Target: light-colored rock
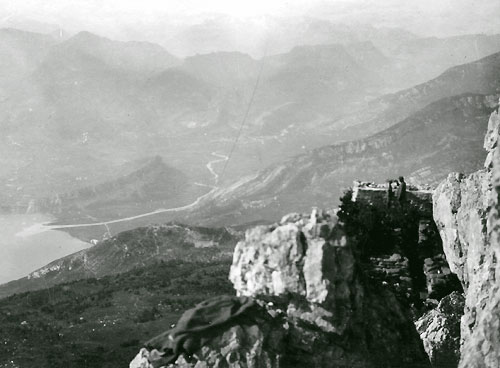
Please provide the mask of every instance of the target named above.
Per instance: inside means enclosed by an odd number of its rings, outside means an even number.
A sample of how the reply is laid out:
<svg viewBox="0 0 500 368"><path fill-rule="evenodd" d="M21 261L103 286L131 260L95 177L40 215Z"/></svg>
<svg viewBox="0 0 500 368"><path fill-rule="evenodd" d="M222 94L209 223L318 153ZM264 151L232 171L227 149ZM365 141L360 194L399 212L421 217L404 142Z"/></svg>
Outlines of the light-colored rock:
<svg viewBox="0 0 500 368"><path fill-rule="evenodd" d="M305 363L312 367L334 366L357 367L377 367L381 364L388 367L396 361L399 365L409 362L427 363L420 341L414 340L417 335L408 316L394 296L386 289L368 283L355 256L356 242L347 236L335 213L314 209L310 217L288 216L281 226L263 226L248 230L244 240L237 244L229 276L238 295L276 301L276 305L281 304L293 332L299 331L297 339L303 339L307 336L313 341L328 340L335 336L347 344L352 344L353 350L330 342L310 353L317 358L315 364L309 355L304 355ZM396 260L405 262L401 255L393 255ZM402 327L408 335L400 336ZM304 323L313 329L303 328ZM290 222L292 218L296 219L296 223Z"/></svg>
<svg viewBox="0 0 500 368"><path fill-rule="evenodd" d="M491 114L488 124L488 127L484 142L484 147L488 154L484 164L485 168L490 169L492 165L493 158L494 152L498 145L498 140L500 136L500 115L498 111L496 111Z"/></svg>
<svg viewBox="0 0 500 368"><path fill-rule="evenodd" d="M462 324L462 330L466 329L469 334L463 342L461 368L491 368L500 366L500 265L498 261L500 253L500 152L495 142L495 148L492 155L492 177L491 208L487 221L487 227L489 244L487 250L482 256L479 265L477 288L469 292L470 297L477 300L477 305L466 307L466 314ZM497 120L496 125L498 130L498 113L492 117Z"/></svg>
<svg viewBox="0 0 500 368"><path fill-rule="evenodd" d="M196 355L195 360L187 359L182 354L177 360L174 367L181 368L202 368L215 367L238 368L270 368L279 367L282 362L280 352L284 350L284 330L269 326L253 324L253 325L241 325L234 326L212 340L209 345L202 347Z"/></svg>
<svg viewBox="0 0 500 368"><path fill-rule="evenodd" d="M306 251L304 240L300 238L301 234L300 230L294 223L287 223L271 231L265 226L260 226L246 231L246 241L238 243L235 249L230 275L230 279L233 283L238 295L250 296L255 295L280 295L291 292L302 295L306 293L305 279L296 277L302 268L304 255ZM262 244L259 248L245 249L246 242Z"/></svg>
<svg viewBox="0 0 500 368"><path fill-rule="evenodd" d="M437 307L421 317L415 324L418 331L424 344L424 347L433 365L437 367L443 366L450 367L456 367L460 359L460 319L463 314L464 306L464 296L457 292L454 292L441 300Z"/></svg>
<svg viewBox="0 0 500 368"><path fill-rule="evenodd" d="M489 297L488 291L491 286L488 281L491 277L490 272L491 254L489 250L489 239L487 222L489 209L491 205L491 171L482 170L467 176L450 174L446 180L439 185L434 194L434 218L440 232L443 242L443 248L452 272L456 273L462 283L466 296L465 312L462 321L462 340L467 340L476 323L477 307L484 304Z"/></svg>
<svg viewBox="0 0 500 368"><path fill-rule="evenodd" d="M486 222L490 202L491 182L491 172L481 170L468 176L455 173L450 174L436 189L433 196L434 208L434 218L443 242L443 248L451 270L457 275L466 290L471 282L470 275L474 273L480 256L488 244ZM471 248L471 244L476 245Z"/></svg>
<svg viewBox="0 0 500 368"><path fill-rule="evenodd" d="M281 225L288 223L294 223L299 221L302 217L302 215L298 213L291 213L282 217L280 224Z"/></svg>
<svg viewBox="0 0 500 368"><path fill-rule="evenodd" d="M255 297L284 296L303 297L307 302L315 305L315 310L324 309L321 313L321 324L326 330L341 333L350 319L351 304L354 280L354 258L351 247L347 247L347 238L335 215L327 215L314 209L307 223L286 223L278 227L260 227L248 230L245 239L237 244L229 276L238 295ZM310 312L306 312L307 319L311 318Z"/></svg>
<svg viewBox="0 0 500 368"><path fill-rule="evenodd" d="M500 222L499 218L500 168L500 157L498 145L500 130L500 124L498 112L491 114L484 146L489 152L483 169L468 176L457 174L450 174L446 180L439 185L434 194L434 217L442 238L444 250L452 271L457 274L463 285L466 295L464 315L461 321L461 334L462 342L460 368L500 367L500 272L497 260L500 255Z"/></svg>
<svg viewBox="0 0 500 368"><path fill-rule="evenodd" d="M148 350L144 348L142 348L139 352L129 364L129 368L153 368L149 361L150 354Z"/></svg>
<svg viewBox="0 0 500 368"><path fill-rule="evenodd" d="M238 295L253 297L262 308L253 314L224 327L191 357L180 355L172 367L195 368L209 367L252 368L320 368L341 367L366 368L416 366L428 368L429 362L421 341L408 313L389 290L378 283L372 283L363 273L361 264L356 261L356 242L348 237L334 212L325 212L315 209L310 216L287 216L280 226L261 226L248 230L244 240L236 245L230 276ZM143 352L136 360L142 365L145 357L153 352ZM132 368L144 368L138 365Z"/></svg>

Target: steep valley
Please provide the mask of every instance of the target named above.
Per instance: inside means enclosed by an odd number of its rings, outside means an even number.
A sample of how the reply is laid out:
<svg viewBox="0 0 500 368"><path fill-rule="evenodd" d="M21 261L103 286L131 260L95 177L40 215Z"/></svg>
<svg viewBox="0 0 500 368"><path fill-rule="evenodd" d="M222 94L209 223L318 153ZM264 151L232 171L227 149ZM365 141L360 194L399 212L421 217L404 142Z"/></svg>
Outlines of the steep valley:
<svg viewBox="0 0 500 368"><path fill-rule="evenodd" d="M0 98L2 126L6 134L2 135L0 181L5 189L0 196L3 207L15 207L24 212L31 200L49 198L55 194L73 193L114 181L122 175L117 168L158 154L168 166L183 172L191 183L211 184L211 175L203 169L213 153L228 154L238 133L258 76L262 73L236 148L220 180L226 185L290 157L323 146L371 135L403 120L429 103L461 93L493 94L499 90L494 76L498 63L498 54L451 69L434 80L395 94L383 95L396 88L394 62L405 54L412 55L417 49L430 58L435 57L437 44L446 42L455 56L435 69L436 74L460 60L468 61L498 50L495 37L473 36L445 41L428 40L385 55L370 41L298 46L286 52L257 59L241 53L224 52L193 56L179 60L155 44L113 41L84 31L63 41L33 36L26 32L10 30L0 34L5 50L22 45L26 51L17 57L31 60L22 71L12 73L15 86ZM470 55L467 46L471 41L481 45L475 55ZM139 207L126 210L137 214L150 209ZM5 68L14 68L17 62L7 58ZM198 196L196 192L186 198L185 204ZM425 63L416 63L412 68L426 68ZM110 213L100 213L97 217L109 217Z"/></svg>
<svg viewBox="0 0 500 368"><path fill-rule="evenodd" d="M290 159L214 192L209 201L190 216L210 224L223 223L243 223L259 219L270 219L294 210L303 210L327 203L335 207L343 190L351 186L354 179L381 182L404 175L410 183L428 185L436 184L452 170L471 172L481 166L485 156L481 143L485 134L490 113L497 106L497 95L490 96L467 94L439 100L392 127L369 138L337 145L323 147Z"/></svg>
<svg viewBox="0 0 500 368"><path fill-rule="evenodd" d="M141 0L39 0L0 2L0 368L500 368L500 41L500 0L425 0L414 2L391 0L265 0L259 1Z"/></svg>

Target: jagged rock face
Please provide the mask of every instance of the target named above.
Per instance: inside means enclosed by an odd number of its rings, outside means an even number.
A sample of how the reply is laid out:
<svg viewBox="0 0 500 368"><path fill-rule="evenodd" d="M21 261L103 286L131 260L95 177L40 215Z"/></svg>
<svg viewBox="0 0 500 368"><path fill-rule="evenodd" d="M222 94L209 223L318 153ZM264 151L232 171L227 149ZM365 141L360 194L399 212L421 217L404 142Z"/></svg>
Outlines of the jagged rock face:
<svg viewBox="0 0 500 368"><path fill-rule="evenodd" d="M310 367L318 368L341 367L369 368L388 367L429 367L429 361L417 332L408 314L389 289L369 279L357 259L356 242L347 236L335 213L314 210L311 215L292 214L284 217L279 225L261 226L247 231L245 239L236 245L230 276L238 295L251 297L262 307L249 323L238 322L226 328L191 356L180 355L174 367L197 367L295 368ZM141 351L130 367L151 368L154 351Z"/></svg>
<svg viewBox="0 0 500 368"><path fill-rule="evenodd" d="M467 176L455 173L450 174L436 189L434 195L434 218L443 241L443 248L449 264L452 271L457 274L465 290L469 287L480 257L487 245L486 221L489 203L490 181L490 173L486 171L479 171Z"/></svg>
<svg viewBox="0 0 500 368"><path fill-rule="evenodd" d="M262 226L247 231L245 239L236 245L230 277L238 294L272 301L286 309L287 317L294 326L308 325L310 329L300 332L300 336L315 336L311 341L325 339L332 341L313 353L317 358L312 366L319 367L337 365L344 367L404 366L410 362L428 364L427 359L422 353L420 342L414 339L416 335L408 316L391 292L368 284L365 276L361 271L355 255L355 242L347 237L335 214L313 211L311 216L286 216L278 226Z"/></svg>
<svg viewBox="0 0 500 368"><path fill-rule="evenodd" d="M456 291L441 300L438 306L421 317L415 324L424 344L424 347L433 365L437 367L457 367L460 357L460 319L463 314L464 304L464 296Z"/></svg>
<svg viewBox="0 0 500 368"><path fill-rule="evenodd" d="M205 345L191 358L183 355L179 356L174 365L178 368L222 367L233 368L241 367L252 368L271 368L283 366L281 354L285 349L285 338L286 330L278 323L257 323L241 324L230 326L222 333L214 337L209 343ZM157 350L149 351L143 348L130 364L129 368L149 368L158 367L154 363L158 354Z"/></svg>
<svg viewBox="0 0 500 368"><path fill-rule="evenodd" d="M494 111L491 115L488 124L487 132L485 138L484 143L484 147L488 153L487 157L485 161L485 168L491 168L493 156L495 155L495 151L497 151L498 141L500 137L500 115L498 111Z"/></svg>
<svg viewBox="0 0 500 368"><path fill-rule="evenodd" d="M293 223L284 223L276 228L264 226L255 228L248 231L245 239L236 246L229 278L233 283L237 294L256 297L293 295L317 306L314 317L306 313L303 317L308 319L312 318L324 320L319 324L327 331L343 332L351 313L351 300L355 298L356 289L359 288L354 279L354 258L351 247L347 247L347 238L341 227L337 225L336 216L322 215L313 212L311 219L301 219ZM331 304L331 308L323 309ZM335 305L342 305L338 309Z"/></svg>
<svg viewBox="0 0 500 368"><path fill-rule="evenodd" d="M500 255L500 152L497 146L497 140L490 140L486 137L485 144L492 142L492 150L487 157L491 157L491 163L487 160L485 165L492 165L491 211L487 220L487 227L489 244L487 251L483 256L481 267L481 280L477 283L480 288L469 292L473 297L478 293L481 297L472 316L465 320L470 326L474 323L470 334L464 342L462 353L461 368L500 367L500 265L497 261ZM498 140L499 115L494 113L490 122L491 131L495 134ZM466 308L466 317L468 317Z"/></svg>
<svg viewBox="0 0 500 368"><path fill-rule="evenodd" d="M443 247L452 271L456 273L463 284L466 297L464 315L461 321L462 346L460 367L500 367L500 309L498 257L500 227L498 201L500 170L500 159L498 149L499 128L500 124L498 112L491 114L484 146L488 153L484 169L466 177L459 174L450 174L446 180L439 185L434 194L434 217L443 240Z"/></svg>

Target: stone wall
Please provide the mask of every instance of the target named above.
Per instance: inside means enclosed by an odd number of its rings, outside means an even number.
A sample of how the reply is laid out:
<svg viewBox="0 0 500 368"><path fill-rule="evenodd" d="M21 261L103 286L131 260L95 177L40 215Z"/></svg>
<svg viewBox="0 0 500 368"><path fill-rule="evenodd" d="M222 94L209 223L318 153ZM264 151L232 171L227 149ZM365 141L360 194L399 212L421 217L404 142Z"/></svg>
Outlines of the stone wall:
<svg viewBox="0 0 500 368"><path fill-rule="evenodd" d="M370 276L373 280L381 284L390 286L400 300L411 300L413 292L413 283L410 275L408 258L401 256L400 254L394 253L393 255L385 257L370 257L370 262L372 265Z"/></svg>
<svg viewBox="0 0 500 368"><path fill-rule="evenodd" d="M425 258L424 263L423 270L426 277L427 293L427 298L438 300L445 296L449 293L450 284L453 284L455 279L443 254L439 254L433 257Z"/></svg>
<svg viewBox="0 0 500 368"><path fill-rule="evenodd" d="M387 194L388 184L379 184L368 182L355 181L353 184L353 201L363 201L367 203L379 206L387 206ZM433 190L428 187L419 187L408 184L407 187L407 200L410 206L418 209L421 213L423 218L432 218L432 198ZM393 205L396 206L397 199L393 199Z"/></svg>
<svg viewBox="0 0 500 368"><path fill-rule="evenodd" d="M451 273L442 248L442 242L432 218L433 207L432 192L429 188L408 185L408 202L406 208L402 209L396 202L387 207L387 192L388 184L379 184L356 181L353 187L353 202L360 202L376 207L383 213L394 213L397 218L410 215L410 209L415 211L411 211L411 219L415 217L418 222L418 233L412 235L408 233L409 229L400 229L401 224L397 225L392 229L390 237L396 241L394 247L385 254L370 258L371 265L369 274L371 278L391 287L401 301L402 300L415 307L413 311L416 316L420 315L425 308L432 306L436 306L440 299L455 290L461 290L455 275ZM409 235L418 239L415 243L415 249L409 249ZM410 262L413 266L410 273ZM403 237L402 231L407 231Z"/></svg>

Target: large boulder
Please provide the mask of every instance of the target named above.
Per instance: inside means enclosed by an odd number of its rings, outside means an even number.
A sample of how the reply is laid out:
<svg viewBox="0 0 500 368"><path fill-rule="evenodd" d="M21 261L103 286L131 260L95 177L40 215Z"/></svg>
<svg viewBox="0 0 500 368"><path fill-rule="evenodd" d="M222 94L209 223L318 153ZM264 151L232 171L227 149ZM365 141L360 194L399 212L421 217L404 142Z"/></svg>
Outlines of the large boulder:
<svg viewBox="0 0 500 368"><path fill-rule="evenodd" d="M301 318L311 320L327 332L343 333L349 322L357 296L361 287L359 279L355 277L355 260L352 246L348 246L348 240L336 216L314 210L310 218L302 218L294 223L284 223L279 226L262 226L247 231L245 240L238 243L235 250L229 277L238 295L250 296L260 298L285 297L289 304L288 309L296 315L300 314Z"/></svg>
<svg viewBox="0 0 500 368"><path fill-rule="evenodd" d="M458 277L466 291L473 280L481 254L483 254L488 245L486 222L490 200L491 184L491 173L485 170L481 170L468 176L452 172L435 190L433 199L434 203L434 219L439 230L443 243L443 248L450 268Z"/></svg>
<svg viewBox="0 0 500 368"><path fill-rule="evenodd" d="M317 335L316 340L326 339L330 343L303 356L304 363L316 367L328 366L355 367L404 366L411 363L429 364L407 312L388 289L368 281L356 256L356 241L348 237L334 212L313 211L311 216L285 217L278 226L262 226L247 231L245 239L236 246L230 276L238 295L249 296L264 300L270 300L276 305L282 306L290 323L301 336Z"/></svg>
<svg viewBox="0 0 500 368"><path fill-rule="evenodd" d="M436 308L423 315L415 324L420 335L427 353L433 366L438 367L457 367L460 359L460 320L463 314L464 304L464 296L456 291L441 300Z"/></svg>
<svg viewBox="0 0 500 368"><path fill-rule="evenodd" d="M155 368L167 366L173 366L181 368L206 367L255 367L270 368L284 366L283 353L286 349L285 340L287 329L279 315L274 313L270 314L265 306L251 301L252 306L238 316L234 316L228 319L227 313L221 312L218 318L225 318L224 323L211 325L203 321L203 314L207 313L205 304L210 303L214 306L221 305L223 309L229 307L234 311L235 304L226 304L232 300L237 302L238 298L220 297L205 302L190 310L186 311L180 321L181 325L185 322L183 326L179 326L150 340L130 364L130 368ZM187 333L186 326L191 327Z"/></svg>
<svg viewBox="0 0 500 368"><path fill-rule="evenodd" d="M452 271L456 273L463 285L466 296L464 314L461 320L461 332L462 342L460 367L500 367L500 298L498 290L500 285L500 273L498 269L500 226L499 214L500 170L500 157L498 146L500 119L498 112L492 112L484 145L488 153L484 169L467 176L459 174L451 174L439 185L434 194L434 218L442 237L444 250Z"/></svg>
<svg viewBox="0 0 500 368"><path fill-rule="evenodd" d="M234 285L238 298L249 298L261 307L250 319L234 320L213 336L203 336L205 342L201 348L189 354L180 354L173 367L245 367L249 368L300 367L353 367L362 368L393 367L429 367L429 361L417 332L408 312L388 289L377 283L372 283L364 273L357 259L356 242L348 237L334 212L325 212L314 210L312 214L287 216L278 225L257 227L247 231L245 239L237 244L229 276ZM161 359L162 350L156 351L152 345L137 356L132 368L158 366L153 359ZM161 338L176 338L168 333Z"/></svg>

